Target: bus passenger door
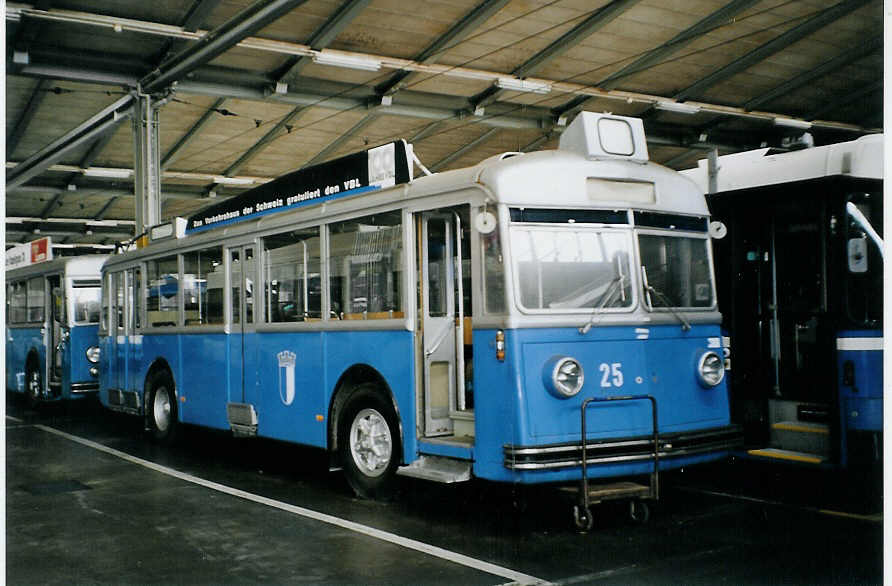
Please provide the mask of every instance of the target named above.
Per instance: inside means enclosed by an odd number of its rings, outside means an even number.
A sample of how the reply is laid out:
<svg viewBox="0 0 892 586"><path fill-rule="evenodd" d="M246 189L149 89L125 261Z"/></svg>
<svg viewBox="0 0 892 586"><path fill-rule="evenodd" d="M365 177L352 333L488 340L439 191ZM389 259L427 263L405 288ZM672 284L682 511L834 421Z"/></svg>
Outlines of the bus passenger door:
<svg viewBox="0 0 892 586"><path fill-rule="evenodd" d="M254 330L254 313L253 284L254 250L253 246L241 246L228 249L230 298L229 309L229 322L230 326L228 350L229 354L229 377L228 402L240 404L253 403L254 399L251 392L250 378L245 370L247 348L246 339Z"/></svg>
<svg viewBox="0 0 892 586"><path fill-rule="evenodd" d="M50 304L47 337L48 387L52 395L61 396L63 366L69 333L67 326L65 312L65 304L61 280L59 275L48 276L46 286Z"/></svg>
<svg viewBox="0 0 892 586"><path fill-rule="evenodd" d="M127 355L127 302L126 273L122 271L111 274L112 282L112 301L113 305L112 314L112 320L110 324L110 337L113 349L109 380L112 388L122 391L127 390L126 377Z"/></svg>
<svg viewBox="0 0 892 586"><path fill-rule="evenodd" d="M439 213L424 213L419 215L418 224L420 271L420 319L422 327L422 359L424 414L424 432L426 436L447 435L453 433L453 423L450 417L450 408L457 394L457 350L455 333L457 313L454 293L456 280L454 259L455 241L452 215Z"/></svg>

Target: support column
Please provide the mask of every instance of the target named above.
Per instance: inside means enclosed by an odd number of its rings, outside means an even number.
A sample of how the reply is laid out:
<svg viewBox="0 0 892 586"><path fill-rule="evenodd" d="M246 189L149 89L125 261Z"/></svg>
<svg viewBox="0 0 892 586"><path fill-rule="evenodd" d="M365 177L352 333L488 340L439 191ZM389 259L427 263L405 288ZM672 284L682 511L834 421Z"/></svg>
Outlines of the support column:
<svg viewBox="0 0 892 586"><path fill-rule="evenodd" d="M161 220L160 164L159 125L159 104L155 104L151 96L137 93L135 97L133 116L134 158L134 179L136 234L141 235L151 226L158 224Z"/></svg>

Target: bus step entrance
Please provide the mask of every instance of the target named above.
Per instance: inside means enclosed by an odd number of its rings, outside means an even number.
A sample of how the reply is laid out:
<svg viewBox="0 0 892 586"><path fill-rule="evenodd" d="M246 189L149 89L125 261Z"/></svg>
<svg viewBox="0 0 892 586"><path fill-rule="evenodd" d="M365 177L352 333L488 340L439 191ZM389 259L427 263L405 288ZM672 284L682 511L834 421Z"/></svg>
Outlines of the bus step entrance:
<svg viewBox="0 0 892 586"><path fill-rule="evenodd" d="M397 474L442 483L452 483L468 481L471 477L472 462L439 456L424 455L409 465L398 468Z"/></svg>
<svg viewBox="0 0 892 586"><path fill-rule="evenodd" d="M581 531L586 532L593 527L593 517L590 506L607 500L630 499L629 512L631 519L637 522L646 522L649 518L650 512L647 500L659 500L659 437L656 399L650 395L628 395L626 396L592 397L585 400L581 406L581 481L578 488L571 487L567 489L578 494L578 502L573 509L575 526ZM588 477L588 464L586 422L586 409L592 404L597 405L618 401L644 401L650 401L652 416L652 443L653 447L652 458L653 466L648 485L627 481L590 485Z"/></svg>

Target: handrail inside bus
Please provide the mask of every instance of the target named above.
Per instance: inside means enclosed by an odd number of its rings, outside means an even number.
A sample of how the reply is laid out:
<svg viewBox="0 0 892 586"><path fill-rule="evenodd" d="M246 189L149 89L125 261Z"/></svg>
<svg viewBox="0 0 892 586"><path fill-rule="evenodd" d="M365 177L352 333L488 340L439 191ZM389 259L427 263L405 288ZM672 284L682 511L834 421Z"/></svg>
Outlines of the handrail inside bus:
<svg viewBox="0 0 892 586"><path fill-rule="evenodd" d="M875 230L869 221L857 207L853 202L847 202L846 209L849 216L862 228L875 244L882 259L884 260L884 243L882 239Z"/></svg>

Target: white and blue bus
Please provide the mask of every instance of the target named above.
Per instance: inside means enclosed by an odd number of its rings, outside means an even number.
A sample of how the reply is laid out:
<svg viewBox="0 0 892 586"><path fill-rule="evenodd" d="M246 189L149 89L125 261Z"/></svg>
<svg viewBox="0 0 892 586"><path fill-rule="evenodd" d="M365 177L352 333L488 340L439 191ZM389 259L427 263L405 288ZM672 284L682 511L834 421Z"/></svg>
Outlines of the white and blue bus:
<svg viewBox="0 0 892 586"><path fill-rule="evenodd" d="M30 405L36 406L42 403L95 396L99 387L98 363L99 359L98 326L100 311L101 267L107 257L102 254L77 257L64 257L6 270L7 302L6 325L6 387L10 392L23 394ZM16 260L28 256L28 251L13 251Z"/></svg>
<svg viewBox="0 0 892 586"><path fill-rule="evenodd" d="M110 408L142 415L155 438L169 440L180 424L193 424L324 448L338 456L351 485L361 496L380 493L397 473L449 483L476 477L511 483L560 483L586 478L636 476L678 467L722 458L740 437L730 418L706 204L702 192L682 175L649 161L641 120L583 112L564 131L557 150L492 157L473 167L413 178L411 145L398 141L281 177L193 216L152 229L147 247L110 258L104 269L101 401Z"/></svg>
<svg viewBox="0 0 892 586"><path fill-rule="evenodd" d="M697 169L685 172L711 193L707 197L714 216L727 224L728 236L716 244L720 299L735 351L731 387L733 418L744 426L748 457L825 468L877 466L882 462L883 362L883 135L872 135L848 142L781 153L762 149L717 158L710 191L710 167L704 160Z"/></svg>

